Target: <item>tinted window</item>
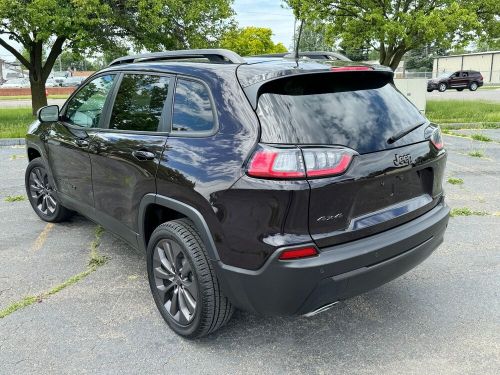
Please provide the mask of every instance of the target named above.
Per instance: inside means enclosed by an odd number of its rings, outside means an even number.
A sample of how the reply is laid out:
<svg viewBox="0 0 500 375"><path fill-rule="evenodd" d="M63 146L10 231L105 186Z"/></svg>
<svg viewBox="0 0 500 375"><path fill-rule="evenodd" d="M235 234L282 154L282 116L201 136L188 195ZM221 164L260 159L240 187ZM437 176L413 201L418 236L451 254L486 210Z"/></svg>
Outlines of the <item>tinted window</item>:
<svg viewBox="0 0 500 375"><path fill-rule="evenodd" d="M115 101L112 112L109 129L141 131L157 131L159 125L168 91L169 78L160 76L132 74L125 74L122 80Z"/></svg>
<svg viewBox="0 0 500 375"><path fill-rule="evenodd" d="M105 75L97 78L87 83L68 103L65 118L68 122L75 125L89 128L94 127L98 127L104 105L109 92L110 92L115 76L116 75Z"/></svg>
<svg viewBox="0 0 500 375"><path fill-rule="evenodd" d="M214 123L214 116L208 91L204 85L198 82L183 79L179 79L177 83L174 102L173 121L172 130L182 132L187 131L196 132L211 131Z"/></svg>
<svg viewBox="0 0 500 375"><path fill-rule="evenodd" d="M273 86L264 88L265 92L259 97L257 110L262 129L261 142L292 144L320 144L343 145L354 149L361 153L370 152L395 147L406 142L422 141L420 132L413 132L391 146L386 142L393 134L409 126L425 120L418 110L387 80L372 80L370 75L360 73L335 73L319 74L314 77L308 76L297 79L274 81Z"/></svg>

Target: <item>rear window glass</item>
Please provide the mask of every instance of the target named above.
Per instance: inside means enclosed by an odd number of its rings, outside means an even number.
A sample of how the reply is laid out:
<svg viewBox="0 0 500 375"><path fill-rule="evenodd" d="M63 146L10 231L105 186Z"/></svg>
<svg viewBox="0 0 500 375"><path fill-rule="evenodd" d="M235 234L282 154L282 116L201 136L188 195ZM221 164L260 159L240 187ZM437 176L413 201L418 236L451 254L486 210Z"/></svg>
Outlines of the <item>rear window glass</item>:
<svg viewBox="0 0 500 375"><path fill-rule="evenodd" d="M395 144L388 145L387 140L395 133L409 126L425 120L421 113L399 92L387 78L374 78L374 72L364 73L332 73L275 81L263 89L258 100L257 112L261 123L261 141L268 143L297 144L320 144L343 145L352 148L361 153L372 152L422 140L419 132L411 133Z"/></svg>

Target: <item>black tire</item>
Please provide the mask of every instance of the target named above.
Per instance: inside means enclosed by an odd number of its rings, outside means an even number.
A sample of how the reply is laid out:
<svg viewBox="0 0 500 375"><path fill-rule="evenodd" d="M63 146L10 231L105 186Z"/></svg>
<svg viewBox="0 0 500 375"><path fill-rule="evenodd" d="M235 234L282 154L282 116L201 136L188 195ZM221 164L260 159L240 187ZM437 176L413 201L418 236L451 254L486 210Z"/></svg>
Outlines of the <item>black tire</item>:
<svg viewBox="0 0 500 375"><path fill-rule="evenodd" d="M472 91L476 91L478 89L478 85L477 82L471 82L471 84L469 86L469 90Z"/></svg>
<svg viewBox="0 0 500 375"><path fill-rule="evenodd" d="M458 88L455 90L459 91L463 91L465 89L463 88Z"/></svg>
<svg viewBox="0 0 500 375"><path fill-rule="evenodd" d="M447 87L448 86L444 83L440 83L438 87L439 92L443 92L446 91Z"/></svg>
<svg viewBox="0 0 500 375"><path fill-rule="evenodd" d="M25 186L27 195L31 205L35 212L43 221L56 223L64 221L70 218L73 214L73 212L64 207L60 202L54 189L51 185L48 176L47 169L41 158L34 158L28 165L25 175Z"/></svg>
<svg viewBox="0 0 500 375"><path fill-rule="evenodd" d="M147 251L147 263L148 277L152 293L156 304L163 318L174 332L186 338L193 339L205 336L215 331L227 323L233 314L234 308L228 299L222 294L217 278L207 257L204 245L197 230L189 219L180 219L161 224L152 232Z"/></svg>
<svg viewBox="0 0 500 375"><path fill-rule="evenodd" d="M427 93L428 91L429 93L434 91L431 89L427 89Z"/></svg>

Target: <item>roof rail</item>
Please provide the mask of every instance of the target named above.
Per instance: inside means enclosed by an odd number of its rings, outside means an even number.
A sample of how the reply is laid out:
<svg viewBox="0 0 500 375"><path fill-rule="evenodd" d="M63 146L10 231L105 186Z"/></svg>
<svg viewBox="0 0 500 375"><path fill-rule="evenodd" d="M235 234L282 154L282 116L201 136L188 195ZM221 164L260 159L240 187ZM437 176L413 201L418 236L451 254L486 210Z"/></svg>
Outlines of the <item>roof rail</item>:
<svg viewBox="0 0 500 375"><path fill-rule="evenodd" d="M224 49L193 49L189 50L178 50L143 54L126 56L115 59L108 65L110 66L129 63L150 61L173 60L177 59L200 58L200 57L207 58L210 62L223 63L228 63L241 64L247 62L239 55L232 51Z"/></svg>

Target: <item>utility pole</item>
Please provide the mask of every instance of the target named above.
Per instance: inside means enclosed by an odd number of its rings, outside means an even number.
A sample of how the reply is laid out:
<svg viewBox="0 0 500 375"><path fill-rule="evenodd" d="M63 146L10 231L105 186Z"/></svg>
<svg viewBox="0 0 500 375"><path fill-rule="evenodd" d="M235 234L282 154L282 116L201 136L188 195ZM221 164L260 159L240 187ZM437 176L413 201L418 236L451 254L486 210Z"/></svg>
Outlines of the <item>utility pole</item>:
<svg viewBox="0 0 500 375"><path fill-rule="evenodd" d="M4 83L3 82L3 72L4 60L0 59L0 84Z"/></svg>

